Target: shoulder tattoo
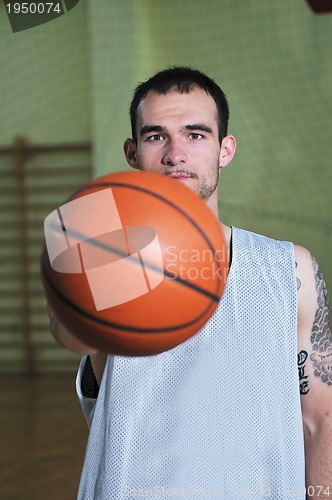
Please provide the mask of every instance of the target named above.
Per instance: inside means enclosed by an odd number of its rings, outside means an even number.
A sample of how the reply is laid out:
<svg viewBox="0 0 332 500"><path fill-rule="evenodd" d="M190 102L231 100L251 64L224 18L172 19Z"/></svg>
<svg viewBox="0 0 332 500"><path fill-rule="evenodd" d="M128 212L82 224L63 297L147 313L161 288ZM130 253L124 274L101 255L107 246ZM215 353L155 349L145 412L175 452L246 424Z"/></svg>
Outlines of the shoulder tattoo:
<svg viewBox="0 0 332 500"><path fill-rule="evenodd" d="M328 296L326 284L320 269L315 259L312 256L312 263L315 275L315 279L317 295L317 308L312 328L311 339L313 353L310 355L310 359L314 367L314 375L319 378L325 383L330 386L332 385L332 335L329 326L329 317Z"/></svg>

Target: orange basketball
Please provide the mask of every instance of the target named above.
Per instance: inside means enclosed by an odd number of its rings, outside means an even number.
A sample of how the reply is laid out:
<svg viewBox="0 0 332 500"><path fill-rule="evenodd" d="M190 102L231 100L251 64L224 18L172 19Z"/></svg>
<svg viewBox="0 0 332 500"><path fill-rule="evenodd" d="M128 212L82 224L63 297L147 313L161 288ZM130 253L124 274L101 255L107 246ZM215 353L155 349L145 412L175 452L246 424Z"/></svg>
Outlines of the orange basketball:
<svg viewBox="0 0 332 500"><path fill-rule="evenodd" d="M185 341L201 329L213 313L223 292L228 268L226 247L220 223L203 200L181 183L158 174L134 171L109 174L85 184L45 219L45 239L41 260L42 275L46 296L62 323L83 342L104 352L131 356L156 354L170 349Z"/></svg>

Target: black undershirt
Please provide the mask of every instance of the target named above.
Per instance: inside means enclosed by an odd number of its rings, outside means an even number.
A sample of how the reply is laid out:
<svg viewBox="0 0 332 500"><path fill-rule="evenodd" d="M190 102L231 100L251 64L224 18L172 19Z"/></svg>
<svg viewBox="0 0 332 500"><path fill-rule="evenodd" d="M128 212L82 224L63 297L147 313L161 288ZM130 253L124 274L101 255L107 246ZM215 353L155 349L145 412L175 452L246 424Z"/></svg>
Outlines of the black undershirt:
<svg viewBox="0 0 332 500"><path fill-rule="evenodd" d="M85 366L83 372L81 383L81 389L84 397L96 399L98 397L99 389L98 383L95 377L91 361L90 356L87 356Z"/></svg>

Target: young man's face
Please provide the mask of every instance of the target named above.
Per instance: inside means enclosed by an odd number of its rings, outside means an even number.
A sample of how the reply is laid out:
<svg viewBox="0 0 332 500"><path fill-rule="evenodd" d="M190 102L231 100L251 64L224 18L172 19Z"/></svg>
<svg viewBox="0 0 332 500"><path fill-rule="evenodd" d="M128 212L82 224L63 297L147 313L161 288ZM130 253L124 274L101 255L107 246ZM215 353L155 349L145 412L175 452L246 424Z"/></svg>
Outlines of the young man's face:
<svg viewBox="0 0 332 500"><path fill-rule="evenodd" d="M137 111L137 145L127 140L125 144L125 151L128 162L132 167L165 175L184 183L210 204L214 204L217 199L217 189L220 168L224 165L222 160L225 148L219 143L218 134L217 109L214 100L204 90L196 88L188 94L180 94L176 91L171 91L164 96L150 91L145 98L139 105Z"/></svg>

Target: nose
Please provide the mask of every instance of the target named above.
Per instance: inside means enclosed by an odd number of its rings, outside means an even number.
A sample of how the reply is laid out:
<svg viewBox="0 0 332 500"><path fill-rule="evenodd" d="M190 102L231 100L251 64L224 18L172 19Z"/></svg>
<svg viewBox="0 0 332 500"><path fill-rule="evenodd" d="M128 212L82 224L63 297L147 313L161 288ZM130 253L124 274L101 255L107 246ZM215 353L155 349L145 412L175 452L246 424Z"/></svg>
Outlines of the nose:
<svg viewBox="0 0 332 500"><path fill-rule="evenodd" d="M163 164L170 166L174 166L186 163L187 159L187 156L183 145L182 145L177 141L172 140L167 143L165 152L162 161Z"/></svg>

